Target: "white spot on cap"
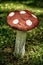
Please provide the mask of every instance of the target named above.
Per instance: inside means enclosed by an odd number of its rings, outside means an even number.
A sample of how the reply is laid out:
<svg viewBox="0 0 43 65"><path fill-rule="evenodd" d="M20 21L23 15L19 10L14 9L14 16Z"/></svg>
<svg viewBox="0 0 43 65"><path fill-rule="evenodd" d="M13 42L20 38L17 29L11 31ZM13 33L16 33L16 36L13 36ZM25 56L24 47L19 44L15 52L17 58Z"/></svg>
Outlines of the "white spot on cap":
<svg viewBox="0 0 43 65"><path fill-rule="evenodd" d="M24 11L20 11L20 14L25 14L27 12Z"/></svg>
<svg viewBox="0 0 43 65"><path fill-rule="evenodd" d="M32 24L32 21L30 20L26 20L26 24L29 26L33 25Z"/></svg>
<svg viewBox="0 0 43 65"><path fill-rule="evenodd" d="M16 20L13 20L13 24L18 24L19 20L18 19L14 19Z"/></svg>
<svg viewBox="0 0 43 65"><path fill-rule="evenodd" d="M12 12L8 15L11 16L12 16L16 13Z"/></svg>
<svg viewBox="0 0 43 65"><path fill-rule="evenodd" d="M33 17L37 18L35 15L31 14Z"/></svg>

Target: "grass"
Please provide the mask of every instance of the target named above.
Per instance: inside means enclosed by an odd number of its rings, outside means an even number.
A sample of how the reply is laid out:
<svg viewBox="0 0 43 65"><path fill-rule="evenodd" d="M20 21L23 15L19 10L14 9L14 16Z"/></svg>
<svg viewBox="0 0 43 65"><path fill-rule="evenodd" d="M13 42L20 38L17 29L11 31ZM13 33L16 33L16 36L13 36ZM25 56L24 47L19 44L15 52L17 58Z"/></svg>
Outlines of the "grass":
<svg viewBox="0 0 43 65"><path fill-rule="evenodd" d="M43 8L34 7L28 6L25 5L18 2L14 3L16 2L4 2L0 3L0 64L3 65L43 65ZM37 16L39 20L39 24L35 29L28 31L27 32L26 48L26 52L25 55L23 59L18 59L13 56L13 52L15 43L16 35L16 30L13 29L7 25L6 21L6 17L9 11L14 10L24 10L22 9L26 9L31 11ZM10 49L10 53L9 51ZM7 51L6 52L6 50L7 50Z"/></svg>
<svg viewBox="0 0 43 65"><path fill-rule="evenodd" d="M42 13L43 13L43 8L39 8L35 7L34 8L30 6L26 6L26 5L18 2L14 3L16 2L3 2L5 3L1 3L0 6L0 12L4 11L5 12L11 10L20 10L27 9L34 12L39 13L39 12ZM37 11L38 12L36 12L36 11Z"/></svg>

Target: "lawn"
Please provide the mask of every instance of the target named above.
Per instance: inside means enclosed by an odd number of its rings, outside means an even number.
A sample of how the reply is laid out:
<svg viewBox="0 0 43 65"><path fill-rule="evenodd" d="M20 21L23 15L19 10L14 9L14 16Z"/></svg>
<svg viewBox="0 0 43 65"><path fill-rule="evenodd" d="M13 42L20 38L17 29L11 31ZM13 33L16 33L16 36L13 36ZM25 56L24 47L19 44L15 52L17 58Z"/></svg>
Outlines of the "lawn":
<svg viewBox="0 0 43 65"><path fill-rule="evenodd" d="M43 8L39 7L25 5L25 4L18 2L4 2L0 3L0 64L3 65L43 65ZM13 29L7 25L6 21L6 17L9 11L16 10L25 10L26 9L32 11L34 15L35 14L36 15L39 21L39 25L35 28L33 30L27 31L27 35L26 44L26 50L25 48L26 52L25 55L23 59L19 59L14 57L13 52L15 45L16 34L16 30Z"/></svg>

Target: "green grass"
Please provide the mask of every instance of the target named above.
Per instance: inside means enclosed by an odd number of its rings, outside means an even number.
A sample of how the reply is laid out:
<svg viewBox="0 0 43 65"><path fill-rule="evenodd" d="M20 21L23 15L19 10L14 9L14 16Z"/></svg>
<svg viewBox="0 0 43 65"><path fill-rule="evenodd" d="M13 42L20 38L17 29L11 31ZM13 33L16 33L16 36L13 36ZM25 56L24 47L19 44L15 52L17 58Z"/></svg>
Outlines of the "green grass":
<svg viewBox="0 0 43 65"><path fill-rule="evenodd" d="M18 2L15 3L15 2L3 2L3 3L0 3L0 63L2 65L3 63L4 65L43 65L43 8L38 8L38 7L31 7L31 6L27 6ZM18 59L13 56L13 49L15 44L15 39L16 39L16 30L15 30L8 26L6 22L6 17L9 11L12 11L12 10L23 10L23 9L26 9L32 11L38 18L39 19L39 25L34 29L33 30L27 31L27 39L26 39L26 52L25 55L23 59ZM7 50L6 52L6 48L8 49L8 48L11 48L12 49L12 52L10 52ZM7 51L8 51L8 52Z"/></svg>
<svg viewBox="0 0 43 65"><path fill-rule="evenodd" d="M27 6L24 4L18 2L14 3L16 2L3 2L5 3L1 3L0 5L0 9L1 13L3 10L5 12L11 10L20 10L27 9L33 12L40 13L38 12L43 13L43 8L39 8L35 7Z"/></svg>

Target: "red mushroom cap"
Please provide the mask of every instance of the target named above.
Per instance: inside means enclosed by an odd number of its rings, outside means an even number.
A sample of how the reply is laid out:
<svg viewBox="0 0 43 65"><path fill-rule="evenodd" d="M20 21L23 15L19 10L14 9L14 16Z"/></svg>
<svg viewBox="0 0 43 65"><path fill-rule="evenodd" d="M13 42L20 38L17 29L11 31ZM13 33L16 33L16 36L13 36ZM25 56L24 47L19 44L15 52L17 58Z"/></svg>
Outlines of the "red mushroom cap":
<svg viewBox="0 0 43 65"><path fill-rule="evenodd" d="M15 29L22 30L23 31L27 31L32 29L38 25L38 21L37 17L30 12L31 11L26 10L22 10L20 11L13 11L8 14L7 19L7 23L12 27Z"/></svg>

